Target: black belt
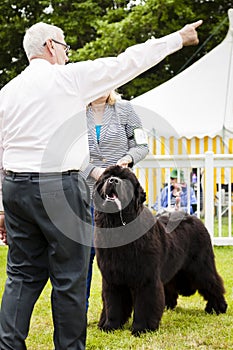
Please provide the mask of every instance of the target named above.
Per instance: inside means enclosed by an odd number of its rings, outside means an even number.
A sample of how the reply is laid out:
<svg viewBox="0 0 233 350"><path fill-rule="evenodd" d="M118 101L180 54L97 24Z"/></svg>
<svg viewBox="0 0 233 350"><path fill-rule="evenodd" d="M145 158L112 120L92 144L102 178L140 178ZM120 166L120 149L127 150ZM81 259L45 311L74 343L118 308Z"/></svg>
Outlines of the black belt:
<svg viewBox="0 0 233 350"><path fill-rule="evenodd" d="M78 173L80 171L76 170L71 170L63 172L50 172L46 173L32 172L15 172L7 170L3 172L5 176L9 176L13 178L43 178L57 176L68 176L74 173Z"/></svg>

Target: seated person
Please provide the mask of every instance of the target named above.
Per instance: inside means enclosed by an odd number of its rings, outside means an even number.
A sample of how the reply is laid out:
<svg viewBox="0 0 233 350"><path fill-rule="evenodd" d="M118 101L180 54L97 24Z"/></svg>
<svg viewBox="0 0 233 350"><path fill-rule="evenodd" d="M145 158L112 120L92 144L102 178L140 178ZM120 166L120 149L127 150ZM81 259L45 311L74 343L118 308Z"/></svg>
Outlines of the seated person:
<svg viewBox="0 0 233 350"><path fill-rule="evenodd" d="M180 172L180 183L177 182L178 177L178 173L177 169L173 169L170 174L170 207L175 209L176 210L183 210L187 212L188 212L188 207L187 209L188 201L187 184L185 183L184 178L184 174L182 170ZM168 185L162 189L161 193L160 206L158 204L158 198L152 208L153 209L157 211L161 208L167 208L168 206ZM192 187L190 187L190 214L194 214L197 204L195 193Z"/></svg>

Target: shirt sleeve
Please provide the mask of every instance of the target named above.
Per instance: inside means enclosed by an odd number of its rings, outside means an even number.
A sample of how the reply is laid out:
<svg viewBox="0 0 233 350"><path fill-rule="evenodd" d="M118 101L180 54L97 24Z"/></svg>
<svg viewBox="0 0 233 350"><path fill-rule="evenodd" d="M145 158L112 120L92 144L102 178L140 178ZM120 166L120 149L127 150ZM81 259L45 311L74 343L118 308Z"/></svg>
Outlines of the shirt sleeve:
<svg viewBox="0 0 233 350"><path fill-rule="evenodd" d="M192 205L193 204L197 204L197 200L196 197L195 192L191 186L190 191L190 204Z"/></svg>
<svg viewBox="0 0 233 350"><path fill-rule="evenodd" d="M126 126L125 126L127 138L128 138L128 142L129 148L126 154L126 155L130 155L133 160L133 164L137 163L141 160L145 158L149 151L148 144L147 142L146 142L142 144L137 143L137 141L135 135L135 130L142 129L142 124L140 119L133 108L133 107L130 102L125 102L125 108L127 116Z"/></svg>
<svg viewBox="0 0 233 350"><path fill-rule="evenodd" d="M128 48L122 53L116 57L111 57L101 58L91 61L91 60L80 62L72 63L66 66L73 72L78 89L82 97L83 102L86 106L92 101L104 94L123 85L145 71L156 65L167 56L182 48L182 39L180 33L176 32L158 39L153 38L148 40L144 43L135 45Z"/></svg>
<svg viewBox="0 0 233 350"><path fill-rule="evenodd" d="M168 204L168 188L167 186L163 188L160 194L160 205L159 202L159 196L157 196L155 204L153 205L153 209L157 211L162 208L166 208Z"/></svg>
<svg viewBox="0 0 233 350"><path fill-rule="evenodd" d="M92 172L96 166L90 163L89 163L86 168L81 171L80 172L81 176L86 180L90 175L91 171Z"/></svg>

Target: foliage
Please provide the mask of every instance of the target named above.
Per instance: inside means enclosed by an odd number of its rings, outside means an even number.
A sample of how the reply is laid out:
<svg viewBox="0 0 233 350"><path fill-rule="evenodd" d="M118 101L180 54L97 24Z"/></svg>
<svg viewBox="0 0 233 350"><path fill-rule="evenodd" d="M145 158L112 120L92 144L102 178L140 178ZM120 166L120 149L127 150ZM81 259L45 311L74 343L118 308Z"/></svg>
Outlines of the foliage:
<svg viewBox="0 0 233 350"><path fill-rule="evenodd" d="M130 45L140 43L152 37L161 37L179 29L187 23L194 21L200 18L204 19L204 24L199 28L200 46L186 48L166 58L163 62L122 87L120 91L125 98L131 98L151 89L172 77L201 57L222 41L227 32L228 24L227 10L233 6L233 0L142 0L138 2L131 0L79 0L75 1L61 0L37 0L30 2L23 0L18 0L15 4L8 0L3 0L0 5L0 12L1 30L0 65L1 87L21 71L28 64L22 48L22 40L26 28L39 21L43 21L60 26L65 32L67 42L73 46L69 61L77 61L96 58L103 56L114 56L125 50Z"/></svg>
<svg viewBox="0 0 233 350"><path fill-rule="evenodd" d="M201 349L205 350L210 349L228 349L232 348L233 329L232 327L233 317L233 287L232 264L233 247L214 247L215 252L217 268L224 280L226 291L226 299L228 303L228 309L226 314L217 316L215 314L209 315L204 313L205 302L197 293L191 297L180 297L178 301L178 307L173 311L169 310L164 312L159 330L155 332L148 333L138 338L133 337L130 332L130 327L132 320L121 330L106 334L98 329L97 324L100 314L102 302L101 301L101 280L100 273L95 262L93 276L89 310L88 315L87 342L87 350L174 350ZM47 350L53 348L52 339L52 320L50 302L50 297L51 287L49 282L36 303L31 322L30 330L27 342L28 350ZM0 247L0 294L2 296L5 277L5 263L7 247Z"/></svg>

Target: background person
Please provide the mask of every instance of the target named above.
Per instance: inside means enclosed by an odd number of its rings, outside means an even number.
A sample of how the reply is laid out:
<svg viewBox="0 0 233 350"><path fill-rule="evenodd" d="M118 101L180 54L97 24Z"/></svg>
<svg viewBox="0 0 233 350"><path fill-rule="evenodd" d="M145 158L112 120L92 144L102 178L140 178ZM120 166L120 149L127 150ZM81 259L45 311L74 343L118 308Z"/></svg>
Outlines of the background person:
<svg viewBox="0 0 233 350"><path fill-rule="evenodd" d="M90 162L83 174L89 186L92 194L93 186L95 182L102 173L108 166L117 164L126 167L133 167L134 164L145 158L148 152L147 137L142 128L141 120L135 112L130 102L120 99L120 96L114 91L111 92L97 99L89 104L87 108L87 113L88 139L90 155ZM95 254L94 246L92 247L87 281L87 296L86 307L88 310L92 273L92 267Z"/></svg>
<svg viewBox="0 0 233 350"><path fill-rule="evenodd" d="M27 30L22 43L30 64L23 72L4 86L0 93L0 164L4 170L3 191L3 201L8 244L7 278L2 299L0 319L0 350L18 349L25 350L31 315L35 304L49 278L53 287L51 297L54 329L54 340L55 350L85 350L86 330L86 310L85 306L87 269L89 264L91 240L91 225L89 188L79 173L86 164L86 155L84 147L73 148L74 138L80 128L80 136L86 135L86 125L83 125L78 112L85 110L85 106L107 92L120 86L155 65L168 55L187 45L198 44L196 28L203 23L199 21L183 28L179 31L159 39L152 39L142 44L132 46L119 56L69 64L67 54L69 47L65 41L63 32L60 28L44 23L37 23ZM1 212L0 217L0 238L5 235L3 216ZM82 137L78 138L78 146L80 141L87 146Z"/></svg>
<svg viewBox="0 0 233 350"><path fill-rule="evenodd" d="M170 174L170 207L177 210L181 209L192 214L195 212L197 204L195 193L192 187L190 187L190 191L188 194L188 189L184 179L184 174L182 170L179 173L179 184L178 181L178 173L177 169L173 169ZM161 208L167 208L169 203L169 187L167 184L162 190L161 192L160 207L157 199L155 204L151 207L157 211ZM188 209L188 198L190 195L190 206Z"/></svg>

